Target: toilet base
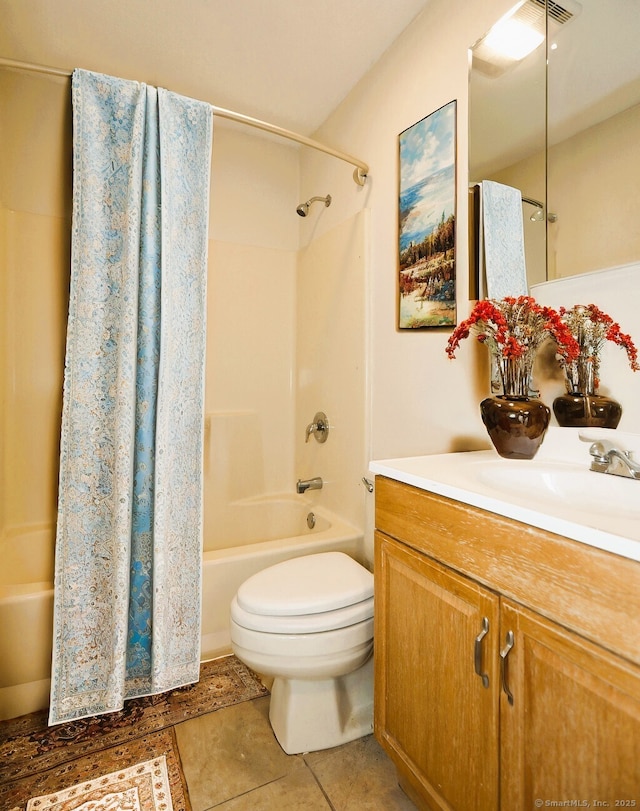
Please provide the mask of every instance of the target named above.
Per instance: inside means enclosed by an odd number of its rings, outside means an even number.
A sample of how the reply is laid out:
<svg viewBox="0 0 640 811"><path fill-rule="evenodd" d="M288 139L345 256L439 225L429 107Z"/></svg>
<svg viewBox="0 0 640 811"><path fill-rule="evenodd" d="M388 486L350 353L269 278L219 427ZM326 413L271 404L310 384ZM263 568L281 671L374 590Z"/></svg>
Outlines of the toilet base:
<svg viewBox="0 0 640 811"><path fill-rule="evenodd" d="M371 733L373 729L373 655L363 665L345 676L320 680L275 678L272 686L269 718L275 735L283 750L289 755L335 747Z"/></svg>

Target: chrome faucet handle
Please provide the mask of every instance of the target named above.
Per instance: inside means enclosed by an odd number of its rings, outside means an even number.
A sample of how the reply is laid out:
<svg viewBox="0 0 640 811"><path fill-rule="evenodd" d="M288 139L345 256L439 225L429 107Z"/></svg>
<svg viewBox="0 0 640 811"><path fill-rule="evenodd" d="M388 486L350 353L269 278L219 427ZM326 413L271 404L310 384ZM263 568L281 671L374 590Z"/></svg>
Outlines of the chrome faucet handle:
<svg viewBox="0 0 640 811"><path fill-rule="evenodd" d="M595 459L601 461L611 461L612 457L617 457L630 462L633 467L634 461L633 452L620 447L615 443L605 439L601 439L592 443L589 449L589 453Z"/></svg>
<svg viewBox="0 0 640 811"><path fill-rule="evenodd" d="M616 429L594 427L590 428L585 427L578 434L580 441L591 444L600 443L605 446L608 450L615 448L622 451L630 458L634 459L634 451L636 456L640 456L640 434L636 434Z"/></svg>
<svg viewBox="0 0 640 811"><path fill-rule="evenodd" d="M579 440L590 443L589 452L592 458L590 469L597 472L615 475L633 479L640 480L640 464L636 459L640 451L640 435L619 431L615 429L591 428L579 432Z"/></svg>
<svg viewBox="0 0 640 811"><path fill-rule="evenodd" d="M609 454L613 446L612 443L604 441L598 441L592 443L589 448L589 453L592 458L591 466L590 470L597 472L607 472L611 461Z"/></svg>
<svg viewBox="0 0 640 811"><path fill-rule="evenodd" d="M316 440L320 443L326 442L329 431L329 424L327 416L322 412L317 412L312 423L307 426L305 434L305 444L309 441L310 436L313 434Z"/></svg>
<svg viewBox="0 0 640 811"><path fill-rule="evenodd" d="M611 442L607 440L599 440L594 442L590 445L589 452L591 456L598 460L605 461L608 459L608 455L616 446Z"/></svg>
<svg viewBox="0 0 640 811"><path fill-rule="evenodd" d="M589 448L589 452L592 457L591 470L597 472L601 472L608 473L638 480L640 479L640 465L633 458L632 452L624 450L618 447L613 443L607 440L600 440L593 443Z"/></svg>

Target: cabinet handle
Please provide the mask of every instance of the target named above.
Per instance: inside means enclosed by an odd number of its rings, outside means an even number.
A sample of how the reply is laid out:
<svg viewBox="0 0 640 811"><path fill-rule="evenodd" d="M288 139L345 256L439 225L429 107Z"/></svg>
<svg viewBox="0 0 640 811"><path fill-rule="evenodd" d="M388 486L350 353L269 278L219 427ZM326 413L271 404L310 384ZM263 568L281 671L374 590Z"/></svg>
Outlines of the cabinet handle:
<svg viewBox="0 0 640 811"><path fill-rule="evenodd" d="M504 648L500 651L501 663L501 668L502 688L507 697L510 706L514 704L514 699L508 684L508 667L507 658L509 653L514 646L514 635L513 631L508 631L506 635Z"/></svg>
<svg viewBox="0 0 640 811"><path fill-rule="evenodd" d="M483 617L482 622L482 629L478 636L475 638L474 649L474 659L475 673L481 678L483 687L488 689L489 685L489 679L488 674L483 672L482 667L482 641L489 631L489 621L487 617Z"/></svg>

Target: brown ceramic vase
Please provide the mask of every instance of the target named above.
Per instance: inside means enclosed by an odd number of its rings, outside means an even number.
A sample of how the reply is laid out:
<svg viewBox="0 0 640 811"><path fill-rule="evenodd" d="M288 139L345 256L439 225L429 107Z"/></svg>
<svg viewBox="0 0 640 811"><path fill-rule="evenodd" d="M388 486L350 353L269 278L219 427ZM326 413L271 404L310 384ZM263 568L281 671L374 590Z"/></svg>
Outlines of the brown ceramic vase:
<svg viewBox="0 0 640 811"><path fill-rule="evenodd" d="M563 427L593 427L616 428L622 415L622 407L617 401L611 398L598 394L599 356L591 350L585 349L573 363L565 369L566 377L567 393L556 398L553 403L553 410L559 425Z"/></svg>
<svg viewBox="0 0 640 811"><path fill-rule="evenodd" d="M533 459L543 440L550 421L550 409L539 399L522 396L498 395L484 399L480 405L482 419L493 445L500 456L510 459Z"/></svg>
<svg viewBox="0 0 640 811"><path fill-rule="evenodd" d="M559 425L563 427L580 427L584 426L610 428L616 428L622 415L622 407L618 402L611 398L596 394L587 394L572 392L557 397L553 403L553 411Z"/></svg>

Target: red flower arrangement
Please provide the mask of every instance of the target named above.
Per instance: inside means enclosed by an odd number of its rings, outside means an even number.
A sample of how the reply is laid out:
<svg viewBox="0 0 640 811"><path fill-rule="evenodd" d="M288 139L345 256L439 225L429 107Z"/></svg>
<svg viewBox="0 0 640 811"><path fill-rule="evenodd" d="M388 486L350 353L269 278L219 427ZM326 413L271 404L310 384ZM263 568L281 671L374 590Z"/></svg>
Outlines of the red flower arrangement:
<svg viewBox="0 0 640 811"><path fill-rule="evenodd" d="M523 396L528 394L532 368L536 350L549 336L556 340L558 353L565 363L570 363L579 355L579 346L568 327L554 309L539 304L530 296L506 297L501 300L482 300L477 302L468 318L459 324L449 338L446 348L447 355L453 359L460 342L474 332L478 341L487 345L497 362L505 394Z"/></svg>
<svg viewBox="0 0 640 811"><path fill-rule="evenodd" d="M597 391L599 385L600 353L607 340L625 349L632 371L640 371L637 349L630 336L622 332L618 323L614 322L612 318L593 304L575 305L569 309L561 307L559 311L560 318L576 341L580 351L575 358L564 358L561 354L560 361L564 368L569 391L592 394Z"/></svg>
<svg viewBox="0 0 640 811"><path fill-rule="evenodd" d="M553 337L557 343L559 354L569 361L578 356L579 347L569 328L556 311L549 307L539 305L531 296L521 296L517 298L507 297L499 301L483 300L477 302L468 318L459 324L450 337L446 348L447 356L453 358L461 340L468 337L472 329L476 334L477 340L488 345L491 351L502 358L516 358L536 350L546 338Z"/></svg>

